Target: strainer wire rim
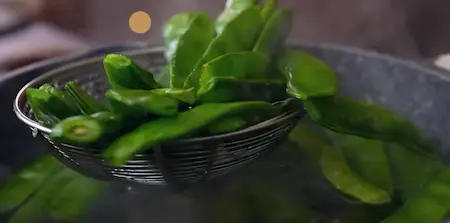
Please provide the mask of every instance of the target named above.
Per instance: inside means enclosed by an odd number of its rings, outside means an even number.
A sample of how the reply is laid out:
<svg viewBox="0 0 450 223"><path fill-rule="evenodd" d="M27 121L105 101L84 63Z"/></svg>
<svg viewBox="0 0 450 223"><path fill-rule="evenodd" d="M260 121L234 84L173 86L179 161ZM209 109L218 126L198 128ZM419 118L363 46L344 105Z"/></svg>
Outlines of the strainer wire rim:
<svg viewBox="0 0 450 223"><path fill-rule="evenodd" d="M59 67L43 74L35 78L22 87L15 97L13 105L13 109L18 119L30 127L36 129L45 134L51 134L51 129L44 126L30 118L22 112L21 104L26 103L25 98L26 97L25 93L26 89L40 84L47 83L46 81L51 77L61 73L81 66L85 66L90 64L97 63L104 58L104 55L101 56L93 57ZM302 114L300 111L288 111L290 112L285 112L277 116L257 124L241 130L228 133L211 136L197 137L173 141L167 143L172 145L180 143L195 143L200 141L220 139L226 137L230 137L269 126L278 122L281 122L287 119L291 119ZM121 53L121 54L129 56L157 53L161 53L165 50L163 46L157 46L159 47L154 47L137 50Z"/></svg>

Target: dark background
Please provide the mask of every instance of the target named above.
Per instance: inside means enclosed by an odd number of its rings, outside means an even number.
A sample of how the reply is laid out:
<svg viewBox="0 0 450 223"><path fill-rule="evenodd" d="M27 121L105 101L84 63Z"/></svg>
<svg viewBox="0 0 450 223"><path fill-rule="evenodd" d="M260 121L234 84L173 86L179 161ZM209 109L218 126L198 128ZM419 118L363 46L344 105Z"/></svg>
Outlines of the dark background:
<svg viewBox="0 0 450 223"><path fill-rule="evenodd" d="M315 41L334 42L363 47L406 57L429 57L437 54L450 52L450 4L449 0L341 0L337 1L327 0L280 0L281 4L293 10L295 15L294 28L291 34L291 38ZM59 5L54 3L53 13L47 13L47 19L74 30L89 39L101 42L114 42L128 40L149 40L157 43L161 42L160 32L161 26L166 19L179 11L194 10L208 11L213 17L224 7L224 0L130 0L126 1L110 0L46 0L50 2L59 2ZM152 16L153 24L151 32L146 35L140 36L131 32L128 27L128 16L136 10L142 10L147 12ZM67 13L58 13L56 4L60 7L62 12L64 7L69 8ZM73 8L77 8L81 12L73 13ZM66 22L60 21L67 14ZM84 15L84 22L79 19Z"/></svg>

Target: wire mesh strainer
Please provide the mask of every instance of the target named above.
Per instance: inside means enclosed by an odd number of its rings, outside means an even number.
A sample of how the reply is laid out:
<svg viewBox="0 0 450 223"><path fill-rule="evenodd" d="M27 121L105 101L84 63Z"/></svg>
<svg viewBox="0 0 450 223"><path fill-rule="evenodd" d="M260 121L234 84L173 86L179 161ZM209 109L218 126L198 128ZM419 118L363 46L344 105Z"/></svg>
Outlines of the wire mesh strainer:
<svg viewBox="0 0 450 223"><path fill-rule="evenodd" d="M259 157L278 146L286 137L301 116L301 112L295 111L286 112L274 118L237 132L214 136L188 139L170 142L136 155L134 159L129 161L123 167L112 167L101 156L101 152L97 149L79 147L55 142L49 139L48 134L52 131L36 122L26 102L25 89L31 87L36 88L45 83L51 84L61 90L66 82L73 81L97 99L104 100L104 94L110 87L104 72L102 61L103 57L99 57L68 65L47 73L33 80L21 89L14 102L14 110L18 118L29 126L36 138L43 139L46 144L52 145L52 151L65 165L82 173L103 180L121 179L146 184L157 184L176 183L187 184L217 177L233 171ZM125 54L138 64L158 74L166 63L163 54L163 48L152 48Z"/></svg>

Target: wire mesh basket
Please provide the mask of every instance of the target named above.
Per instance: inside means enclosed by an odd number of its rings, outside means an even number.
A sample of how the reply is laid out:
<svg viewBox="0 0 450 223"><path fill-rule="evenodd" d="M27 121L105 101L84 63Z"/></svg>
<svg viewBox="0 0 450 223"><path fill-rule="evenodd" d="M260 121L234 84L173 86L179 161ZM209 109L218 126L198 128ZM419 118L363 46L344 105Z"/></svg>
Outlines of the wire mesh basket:
<svg viewBox="0 0 450 223"><path fill-rule="evenodd" d="M91 148L80 147L54 142L48 136L51 130L39 124L35 119L26 102L25 89L31 87L36 88L45 83L51 84L58 89L62 89L66 82L73 81L95 98L104 100L104 94L110 87L104 71L102 61L103 57L98 57L65 66L42 75L30 82L20 90L14 102L14 110L18 118L32 130L33 136L51 146L52 150L57 158L67 166L81 173L103 180L112 180L117 179L146 184L158 185L170 183L188 184L217 177L231 172L263 155L278 146L286 137L299 119L302 113L295 111L289 111L271 119L245 129L231 133L213 136L186 139L166 143L138 154L124 166L114 167L110 165L102 158L100 150ZM154 73L159 73L166 63L162 48L152 48L125 54L141 66L148 69Z"/></svg>

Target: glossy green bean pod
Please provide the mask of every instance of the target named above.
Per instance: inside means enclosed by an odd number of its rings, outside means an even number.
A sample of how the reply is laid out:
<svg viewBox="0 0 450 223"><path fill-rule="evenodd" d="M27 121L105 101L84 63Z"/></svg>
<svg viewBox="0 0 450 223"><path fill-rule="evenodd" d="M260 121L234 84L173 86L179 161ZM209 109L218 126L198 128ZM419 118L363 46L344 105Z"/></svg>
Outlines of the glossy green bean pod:
<svg viewBox="0 0 450 223"><path fill-rule="evenodd" d="M270 57L281 53L285 42L289 34L292 27L292 11L285 9L276 9L273 13L268 19L264 26L261 33L254 46L253 51L261 53Z"/></svg>
<svg viewBox="0 0 450 223"><path fill-rule="evenodd" d="M206 132L213 135L227 133L237 131L258 123L267 120L276 116L281 113L281 108L276 106L272 106L263 112L257 113L243 113L228 117L213 123L207 127Z"/></svg>
<svg viewBox="0 0 450 223"><path fill-rule="evenodd" d="M44 84L39 87L40 90L44 90L46 92L50 94L54 97L59 99L59 100L64 102L74 111L78 110L77 109L75 102L72 99L68 94L57 89L49 84Z"/></svg>
<svg viewBox="0 0 450 223"><path fill-rule="evenodd" d="M446 168L429 180L419 194L413 197L401 208L393 215L384 220L383 223L438 223L444 220L444 218L450 210L450 169Z"/></svg>
<svg viewBox="0 0 450 223"><path fill-rule="evenodd" d="M197 92L200 103L219 102L248 101L253 101L257 100L262 101L273 102L283 100L287 98L285 90L286 86L284 80L270 80L266 79L252 80L243 80L232 78L221 78L217 77L212 79L211 81L201 87Z"/></svg>
<svg viewBox="0 0 450 223"><path fill-rule="evenodd" d="M391 201L390 195L384 190L368 182L352 171L348 165L342 152L340 149L339 149L326 146L322 148L322 152L320 162L322 168L322 172L325 178L333 184L337 189L346 194L359 199L365 203L377 205L388 203Z"/></svg>
<svg viewBox="0 0 450 223"><path fill-rule="evenodd" d="M36 120L43 125L49 127L53 126L58 123L60 119L56 116L53 114L49 113L49 112L46 108L46 103L47 105L50 97L51 97L50 94L38 89L27 89L26 92L27 98L27 102L33 112L33 114Z"/></svg>
<svg viewBox="0 0 450 223"><path fill-rule="evenodd" d="M112 108L115 113L120 114L126 117L132 117L145 116L149 114L164 116L170 116L178 114L178 100L172 98L165 95L157 94L151 91L141 90L110 90L106 92L106 96Z"/></svg>
<svg viewBox="0 0 450 223"><path fill-rule="evenodd" d="M262 9L261 10L261 16L263 20L264 23L266 23L269 19L275 12L277 9L278 4L278 0L266 0L266 1Z"/></svg>
<svg viewBox="0 0 450 223"><path fill-rule="evenodd" d="M260 31L262 23L258 6L253 6L248 8L247 8L239 13L225 25L222 32L217 35L208 47L205 53L196 65L193 71L189 75L184 84L184 88L189 88L193 87L198 89L199 85L199 81L203 65L212 60L227 53L251 50Z"/></svg>
<svg viewBox="0 0 450 223"><path fill-rule="evenodd" d="M303 125L297 125L289 135L289 141L294 142L300 152L301 152L317 163L323 175L337 190L354 198L369 204L376 205L384 204L390 202L390 198L389 193L365 180L362 178L350 168L342 152L339 148L332 147L326 142L327 140L316 133L313 132Z"/></svg>
<svg viewBox="0 0 450 223"><path fill-rule="evenodd" d="M89 116L74 116L63 120L53 127L50 136L53 140L78 145L82 145L93 144L126 128L126 125L131 125L132 120L125 121L123 117L110 112L103 112L99 113L95 113Z"/></svg>
<svg viewBox="0 0 450 223"><path fill-rule="evenodd" d="M204 65L200 80L200 87L208 86L212 83L216 83L213 89L209 90L209 93L203 94L203 89L198 92L203 97L203 101L207 98L212 98L215 96L206 96L209 95L220 94L221 91L226 89L220 87L221 83L217 85L217 81L213 79L218 77L233 78L244 80L260 80L268 76L267 73L270 62L268 57L257 52L247 51L239 52L229 53L212 60ZM218 134L236 131L257 123L271 117L271 114L265 115L258 115L257 114L247 117L242 117L238 116L225 119L210 126L207 131L210 134ZM224 94L209 102L221 102L234 101L236 97L232 95L237 95L240 93L238 92ZM255 93L259 94L263 90L250 87L249 91L255 90L254 94L246 95L249 100L261 100L256 97L254 97ZM225 96L230 98L223 101L219 101L220 98L224 99ZM262 100L271 100L271 98L262 98ZM240 90L248 88L241 84L242 89ZM240 80L234 80L233 83L238 83ZM244 97L242 100L246 100ZM271 90L270 86L268 89Z"/></svg>
<svg viewBox="0 0 450 223"><path fill-rule="evenodd" d="M225 9L242 10L252 6L258 5L259 1L260 0L227 0L225 5Z"/></svg>
<svg viewBox="0 0 450 223"><path fill-rule="evenodd" d="M314 122L337 132L361 136L367 138L396 142L403 145L407 148L430 157L436 157L436 152L434 146L413 124L406 119L390 111L376 105L359 102L348 98L337 96L332 97L325 97L308 100L303 103L309 116Z"/></svg>
<svg viewBox="0 0 450 223"><path fill-rule="evenodd" d="M196 97L196 92L193 88L187 89L164 88L159 88L161 89L157 89L151 90L151 92L159 95L166 96L187 104L192 105L196 102L197 96Z"/></svg>
<svg viewBox="0 0 450 223"><path fill-rule="evenodd" d="M77 107L79 112L84 115L88 115L99 112L108 111L108 108L103 104L88 94L82 89L73 82L68 82L65 86L66 91L71 98L75 103L76 107Z"/></svg>
<svg viewBox="0 0 450 223"><path fill-rule="evenodd" d="M388 159L384 151L384 142L377 140L371 140L351 135L339 134L328 130L328 135L334 147L341 148L346 159L351 169L356 173L367 181L389 193L393 193L393 185L390 167Z"/></svg>
<svg viewBox="0 0 450 223"><path fill-rule="evenodd" d="M214 208L213 223L287 223L320 223L320 215L318 214L304 203L300 203L287 193L275 186L267 186L267 182L263 180L255 180L253 181L247 180L243 183L240 183L229 191L224 199L221 199L219 205Z"/></svg>
<svg viewBox="0 0 450 223"><path fill-rule="evenodd" d="M445 164L440 160L438 158L434 159L429 158L415 152L410 151L402 146L395 143L390 143L385 146L385 151L389 159L390 168L392 173L394 184L402 201L405 202L412 197L417 195L422 189L425 184L430 178L441 170L445 168Z"/></svg>
<svg viewBox="0 0 450 223"><path fill-rule="evenodd" d="M101 195L102 190L103 186L102 182L89 178L79 174L76 174L70 182L66 185L55 192L55 197L48 203L49 214L53 219L65 222L80 222L85 214L90 208L90 204Z"/></svg>
<svg viewBox="0 0 450 223"><path fill-rule="evenodd" d="M26 91L27 101L33 111L33 113L38 121L45 125L50 127L57 123L58 121L67 117L73 116L79 114L73 108L60 98L53 95L45 91L40 89L28 88Z"/></svg>
<svg viewBox="0 0 450 223"><path fill-rule="evenodd" d="M258 79L262 79L267 77L267 71L269 67L270 62L269 57L257 52L247 51L242 52L235 52L226 54L218 57L203 65L203 67L200 79L200 86L208 84L213 78L218 77L234 77L232 78L251 80Z"/></svg>
<svg viewBox="0 0 450 223"><path fill-rule="evenodd" d="M11 217L7 222L10 223L29 223L38 221L43 220L47 217L48 204L55 198L55 192L66 186L73 178L76 174L75 172L67 168L62 168L61 170L54 174L37 190L35 194L22 205L18 209Z"/></svg>
<svg viewBox="0 0 450 223"><path fill-rule="evenodd" d="M215 25L216 30L217 34L221 34L226 26L237 16L244 10L250 7L255 6L257 5L259 1L257 0L227 0L225 7L225 8L221 14L220 14L216 20Z"/></svg>
<svg viewBox="0 0 450 223"><path fill-rule="evenodd" d="M155 81L152 73L142 68L135 63L129 58L123 55L115 54L107 54L103 61L104 68L108 78L110 84L112 88L116 90L131 89L140 89L147 90L154 89L162 87Z"/></svg>
<svg viewBox="0 0 450 223"><path fill-rule="evenodd" d="M287 80L287 90L288 94L302 100L306 100L310 98L334 95L338 89L337 75L335 73L329 66L322 61L304 52L298 52L291 50L287 50L282 58L278 62L278 68L283 73Z"/></svg>
<svg viewBox="0 0 450 223"><path fill-rule="evenodd" d="M170 86L170 65L168 65L166 66L160 70L158 74L155 78L155 79L162 88L169 88Z"/></svg>
<svg viewBox="0 0 450 223"><path fill-rule="evenodd" d="M173 117L162 117L143 124L134 130L120 137L111 144L105 151L103 155L112 165L119 166L124 164L134 156L138 152L149 149L155 146L196 132L206 127L212 123L224 117L228 117L236 114L247 113L261 113L272 109L272 104L264 102L239 102L235 103L217 103L203 104L181 113Z"/></svg>
<svg viewBox="0 0 450 223"><path fill-rule="evenodd" d="M5 180L2 184L0 188L0 212L3 213L8 211L20 205L36 191L40 188L40 187L51 175L65 167L56 160L56 159L51 156L45 156L20 169L16 172L9 178Z"/></svg>
<svg viewBox="0 0 450 223"><path fill-rule="evenodd" d="M165 24L163 28L163 36L165 43L165 54L166 58L169 62L170 76L170 87L175 88L182 88L187 77L200 59L215 36L214 24L213 23L207 14L200 12L187 12L183 13L177 14L169 19Z"/></svg>

